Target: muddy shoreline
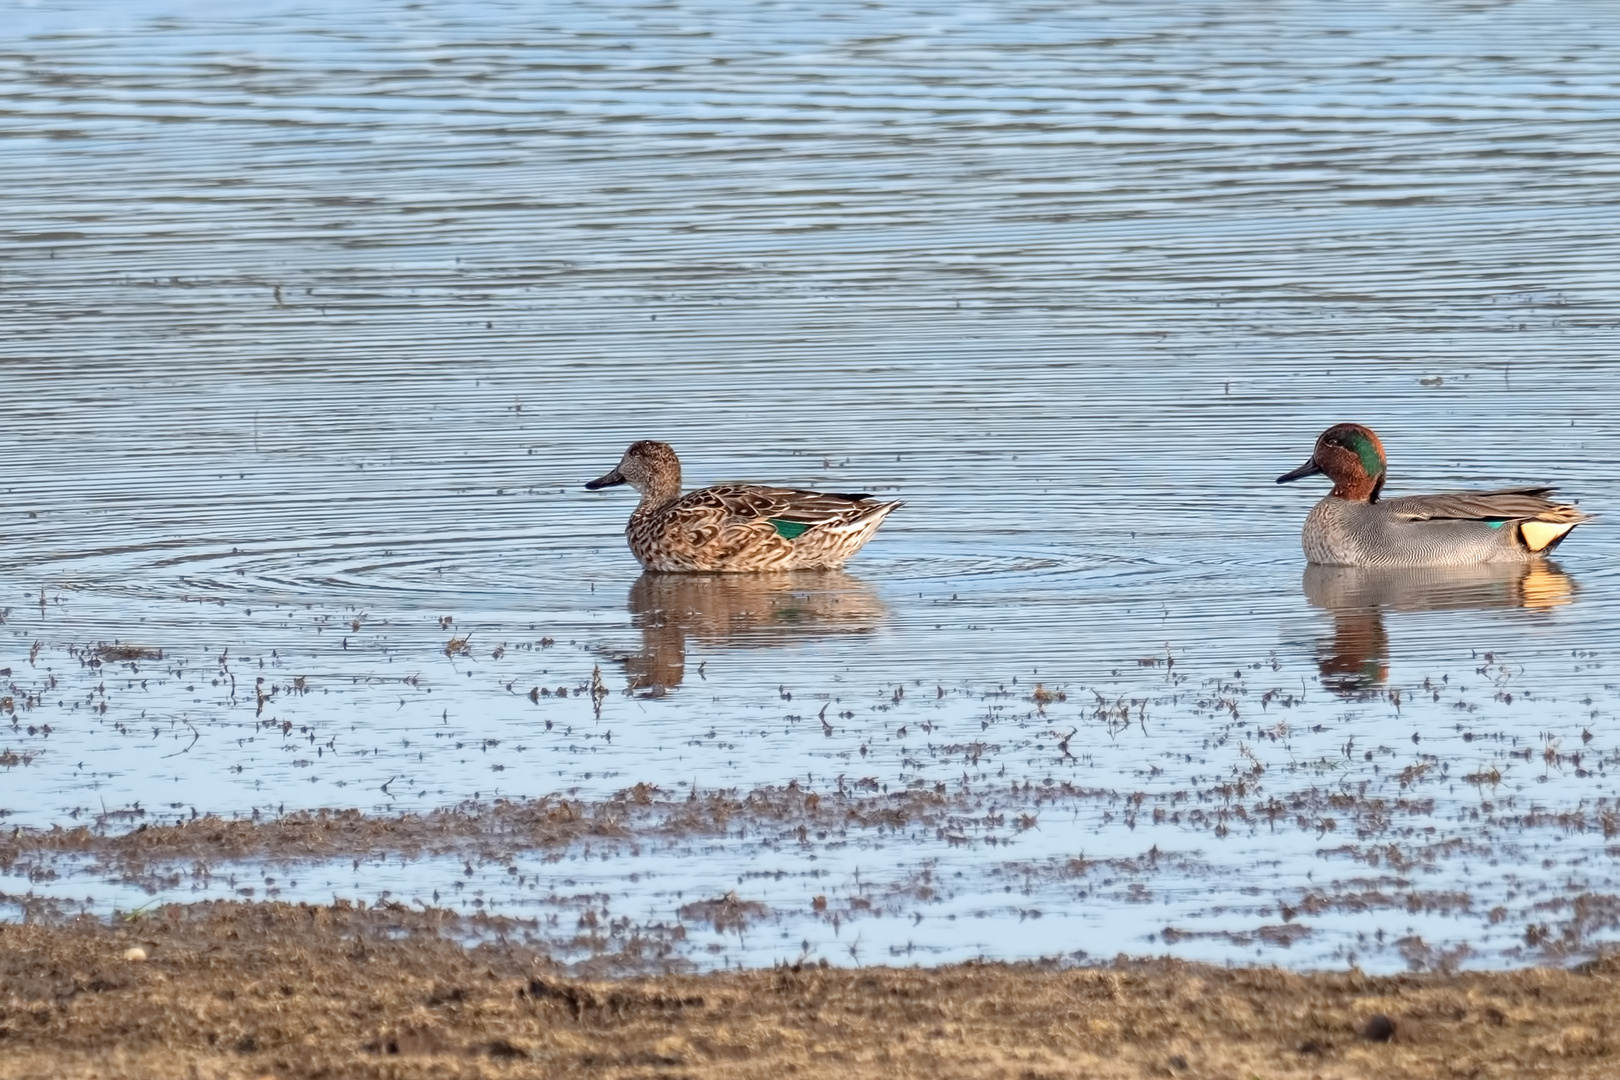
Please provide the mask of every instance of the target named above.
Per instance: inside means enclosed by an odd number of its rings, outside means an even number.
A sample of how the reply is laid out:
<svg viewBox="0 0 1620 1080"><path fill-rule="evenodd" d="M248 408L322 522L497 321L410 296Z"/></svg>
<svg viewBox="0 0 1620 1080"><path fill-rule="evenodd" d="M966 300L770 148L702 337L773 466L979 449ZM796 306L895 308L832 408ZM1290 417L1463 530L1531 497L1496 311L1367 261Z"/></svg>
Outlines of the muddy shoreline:
<svg viewBox="0 0 1620 1080"><path fill-rule="evenodd" d="M497 934L467 948L465 919L451 912L383 906L221 902L163 908L107 923L92 919L0 926L0 1077L422 1077L500 1075L623 1077L864 1076L1057 1077L1224 1076L1415 1077L1515 1075L1601 1076L1617 1069L1612 993L1620 962L1602 960L1576 969L1374 977L1355 971L1301 975L1267 967L1233 969L1159 960L1125 960L1095 967L991 963L934 968L830 968L809 964L761 970L603 979L564 973L543 954Z"/></svg>
<svg viewBox="0 0 1620 1080"><path fill-rule="evenodd" d="M1551 838L1588 835L1612 856L1613 810L1601 802L1590 814L1550 816L1531 808L1486 803L1497 841L1466 840L1434 827L1433 801L1412 790L1390 799L1355 789L1311 787L1271 795L1242 776L1182 795L1154 796L1060 783L920 785L886 792L874 779L837 780L819 792L791 784L736 790L667 790L643 783L595 801L562 794L535 799L468 802L421 813L369 814L349 808L232 818L129 808L69 826L0 831L0 919L53 923L219 899L305 903L399 901L500 925L570 970L615 975L657 975L833 957L834 964L957 962L987 955L1009 960L1059 954L1071 965L1167 947L1187 960L1211 960L1205 944L1245 951L1240 965L1273 960L1297 968L1363 967L1380 973L1575 965L1608 957L1620 922L1620 893L1573 879L1554 891L1505 891L1480 876L1447 877L1447 859L1490 863L1533 830ZM1338 869L1302 887L1253 881L1241 909L1215 900L1169 908L1162 899L1188 893L1214 873L1204 848L1241 834L1270 845L1302 837ZM1127 827L1175 818L1185 847L1145 837L1136 852L1105 857L1038 846L1043 821L1079 816ZM1048 917L1041 935L1021 930L989 949L940 957L936 943L992 910L1021 924ZM922 844L983 853L988 864L979 878L915 853ZM1082 919L1097 901L1131 905L1123 936L1100 932ZM851 849L871 854L865 874L823 876L816 861ZM1354 942L1333 956L1288 960L1343 929L1346 919L1360 920ZM622 872L596 869L652 856L682 872L650 886L641 862Z"/></svg>
<svg viewBox="0 0 1620 1080"><path fill-rule="evenodd" d="M907 966L805 956L795 963L715 971L693 944L705 934L763 934L777 914L744 886L691 897L659 922L615 918L602 894L556 897L521 917L484 907L339 900L329 904L250 899L154 903L104 919L38 894L0 896L15 921L0 923L0 1077L422 1077L504 1075L725 1078L763 1075L1027 1077L1223 1076L1400 1077L1613 1075L1620 1052L1611 1003L1620 957L1602 951L1579 965L1554 935L1526 950L1518 970L1461 971L1444 957L1412 955L1413 973L1373 976L1354 966L1318 973L1123 957ZM784 844L825 844L865 832L929 828L983 839L986 830L1017 830L1019 814L1099 802L1151 814L1119 794L1055 784L1048 788L864 790L850 782L816 794L796 786L677 794L641 784L606 800L497 801L392 817L329 809L256 820L119 811L75 827L0 833L0 864L44 876L75 859L98 874L150 885L247 864L287 868L388 857L445 857L499 867L522 852L614 851L672 840L761 832ZM805 897L814 914L853 927L928 905L938 880L909 881L903 905L880 893ZM1426 894L1327 893L1270 916L1256 940L1282 947L1325 907L1379 903L1408 910ZM1142 862L1071 860L1047 870L1087 887L1149 878L1177 856L1167 852ZM1423 807L1340 803L1342 818L1422 812ZM1171 946L1188 933L1165 925L1160 940ZM1576 919L1607 926L1606 908Z"/></svg>

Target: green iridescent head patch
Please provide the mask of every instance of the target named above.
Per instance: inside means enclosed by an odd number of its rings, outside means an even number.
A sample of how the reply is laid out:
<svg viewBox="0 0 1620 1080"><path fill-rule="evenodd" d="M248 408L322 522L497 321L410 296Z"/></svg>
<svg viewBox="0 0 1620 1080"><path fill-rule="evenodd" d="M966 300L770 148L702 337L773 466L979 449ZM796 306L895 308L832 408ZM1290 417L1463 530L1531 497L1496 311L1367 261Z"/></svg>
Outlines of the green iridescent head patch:
<svg viewBox="0 0 1620 1080"><path fill-rule="evenodd" d="M1346 432L1342 437L1342 444L1357 454L1367 475L1373 478L1381 476L1385 468L1382 454L1374 440L1362 431L1353 429Z"/></svg>

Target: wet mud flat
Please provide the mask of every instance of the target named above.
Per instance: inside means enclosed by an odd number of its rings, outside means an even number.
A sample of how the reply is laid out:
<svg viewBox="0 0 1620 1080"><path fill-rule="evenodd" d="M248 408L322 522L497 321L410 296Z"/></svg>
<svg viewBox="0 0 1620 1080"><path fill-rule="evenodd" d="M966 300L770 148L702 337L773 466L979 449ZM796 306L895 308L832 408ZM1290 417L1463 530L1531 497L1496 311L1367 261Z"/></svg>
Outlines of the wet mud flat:
<svg viewBox="0 0 1620 1080"><path fill-rule="evenodd" d="M464 803L423 813L369 814L350 808L231 818L120 809L70 827L14 827L0 837L0 914L7 922L61 925L74 918L126 920L211 902L357 903L451 916L464 944L517 941L575 975L663 975L789 964L945 963L991 957L1088 965L1123 951L1244 965L1274 958L1296 968L1352 968L1387 974L1602 962L1620 952L1620 889L1610 865L1620 856L1620 808L1604 802L1556 815L1506 799L1479 802L1487 828L1456 836L1436 814L1431 766L1409 766L1384 790L1313 783L1267 790L1256 770L1197 790L1152 794L1058 783L920 784L887 792L875 778L837 779L818 792L794 783L746 790L668 790L643 782L600 801L566 796ZM1322 873L1300 883L1266 877L1267 860L1222 863L1220 845L1253 841L1265 851L1304 844ZM1540 883L1476 870L1566 843L1578 844L1573 873ZM1088 854L1083 842L1120 829L1139 835L1136 848Z"/></svg>
<svg viewBox="0 0 1620 1080"><path fill-rule="evenodd" d="M567 973L541 952L497 934L468 947L468 921L451 912L392 904L313 906L261 901L175 905L109 923L88 918L0 926L0 1077L438 1077L451 1076L734 1077L775 1075L1020 1077L1263 1076L1364 1077L1611 1076L1620 1066L1612 993L1620 962L1607 958L1576 969L1374 977L1358 972L1299 974L1268 968L1222 968L1164 960L1119 960L1098 967L993 963L914 968L838 969L809 964L743 971L608 978Z"/></svg>

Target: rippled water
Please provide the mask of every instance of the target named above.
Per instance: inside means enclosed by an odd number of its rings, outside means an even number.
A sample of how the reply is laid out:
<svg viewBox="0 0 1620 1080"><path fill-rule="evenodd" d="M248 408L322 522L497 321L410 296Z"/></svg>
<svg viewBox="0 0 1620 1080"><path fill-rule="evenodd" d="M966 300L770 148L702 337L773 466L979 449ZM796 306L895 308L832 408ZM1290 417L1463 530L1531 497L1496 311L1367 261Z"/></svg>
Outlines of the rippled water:
<svg viewBox="0 0 1620 1080"><path fill-rule="evenodd" d="M1620 613L1612 458L1620 320L1620 215L1614 213L1620 32L1606 3L782 5L364 3L327 11L275 2L239 9L146 1L14 7L0 61L0 536L1 732L0 810L29 827L136 805L169 815L345 805L378 810L629 786L830 785L839 774L895 785L1060 780L1165 798L1265 764L1271 793L1366 782L1375 795L1429 753L1458 770L1505 766L1500 797L1592 817L1610 785ZM817 874L908 873L933 858L966 868L958 902L989 913L974 931L917 931L932 956L1131 950L1249 956L1247 943L1151 937L1169 922L1253 929L1252 888L1302 890L1358 871L1314 831L1239 839L1076 816L998 845L887 845L880 856L823 853ZM1316 491L1272 485L1330 421L1373 424L1391 453L1391 492L1551 481L1604 520L1576 531L1548 571L1457 581L1343 581L1305 573L1296 534ZM642 579L619 534L631 499L579 488L644 436L673 442L693 484L743 478L896 496L907 502L843 575L779 583ZM1151 849L1192 853L1206 867L1150 896L1052 893L1039 935L1001 889L1008 858L1136 857ZM627 885L635 859L597 865L598 885L644 920L675 906L670 890L725 891L766 856L723 844L713 883L678 859L658 887ZM1545 865L1537 842L1484 854L1528 880L1608 887L1605 839L1579 832ZM1310 965L1370 951L1352 936L1390 919L1331 922L1279 958ZM1482 791L1435 775L1442 833L1471 838ZM1486 900L1467 918L1409 918L1427 942L1478 941ZM1247 704L1272 689L1293 699L1281 739L1222 725L1274 723ZM1133 728L1115 730L1100 702L1152 702ZM163 651L160 659L88 661L112 641ZM1172 681L1166 658L1210 699L1244 699L1227 717ZM1442 861L1410 888L1456 887L1464 868ZM392 889L436 887L426 862L400 867ZM757 963L777 954L758 941L723 954ZM78 897L88 886L69 877L33 888ZM1066 698L1034 708L1034 683ZM372 877L317 888L365 892Z"/></svg>

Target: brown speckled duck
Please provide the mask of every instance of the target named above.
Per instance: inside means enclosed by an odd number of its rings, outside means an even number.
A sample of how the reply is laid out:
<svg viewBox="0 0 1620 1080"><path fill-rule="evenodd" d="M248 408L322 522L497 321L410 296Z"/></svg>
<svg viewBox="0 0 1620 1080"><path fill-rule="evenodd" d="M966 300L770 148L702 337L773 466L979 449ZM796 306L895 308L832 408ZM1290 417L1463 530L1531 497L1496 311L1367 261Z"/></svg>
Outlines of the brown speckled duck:
<svg viewBox="0 0 1620 1080"><path fill-rule="evenodd" d="M1381 498L1387 465L1381 441L1370 427L1342 422L1321 434L1308 462L1276 479L1280 484L1323 472L1334 482L1333 490L1310 511L1303 528L1302 543L1308 562L1320 565L1398 567L1455 567L1491 563L1527 562L1545 557L1575 527L1590 518L1574 506L1551 500L1552 487L1536 487Z"/></svg>
<svg viewBox="0 0 1620 1080"><path fill-rule="evenodd" d="M646 570L661 572L747 572L838 568L870 539L885 518L903 503L878 501L866 494L825 493L749 484L722 484L681 495L681 465L672 447L660 441L639 441L629 446L617 468L584 486L591 490L627 483L642 495L625 529L630 550Z"/></svg>

